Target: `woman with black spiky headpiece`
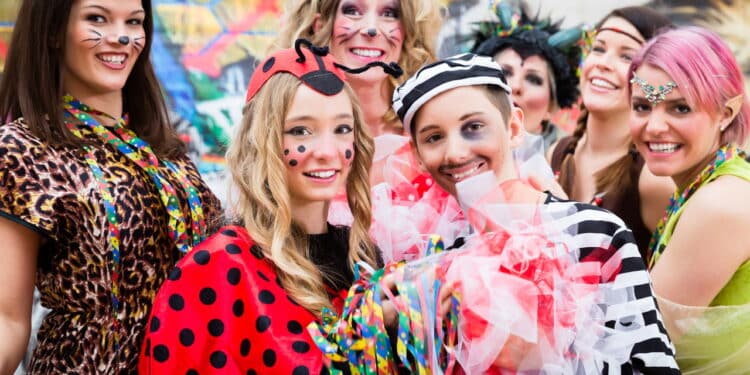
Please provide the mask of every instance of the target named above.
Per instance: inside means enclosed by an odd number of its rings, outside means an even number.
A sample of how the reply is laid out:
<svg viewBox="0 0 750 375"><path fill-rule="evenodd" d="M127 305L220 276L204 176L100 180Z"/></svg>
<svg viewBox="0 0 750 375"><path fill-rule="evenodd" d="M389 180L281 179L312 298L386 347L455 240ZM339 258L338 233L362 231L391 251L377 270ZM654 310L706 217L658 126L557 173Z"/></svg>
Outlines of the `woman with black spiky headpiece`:
<svg viewBox="0 0 750 375"><path fill-rule="evenodd" d="M559 26L560 22L530 16L524 3L516 5L506 2L495 2L492 7L497 20L481 22L475 37L473 51L478 54L492 57L503 69L512 88L514 104L524 111L526 131L541 135L544 140L545 151L559 136L559 131L549 120L552 113L561 108L569 108L575 104L579 96L578 84L579 80L577 72L580 59L583 32L581 28L561 30Z"/></svg>

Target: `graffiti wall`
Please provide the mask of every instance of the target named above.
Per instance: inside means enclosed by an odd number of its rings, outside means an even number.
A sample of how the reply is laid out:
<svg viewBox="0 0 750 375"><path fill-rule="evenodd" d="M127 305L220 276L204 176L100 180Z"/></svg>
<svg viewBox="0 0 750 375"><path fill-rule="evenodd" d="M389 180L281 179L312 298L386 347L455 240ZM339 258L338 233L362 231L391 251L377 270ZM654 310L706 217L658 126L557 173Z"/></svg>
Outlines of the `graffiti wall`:
<svg viewBox="0 0 750 375"><path fill-rule="evenodd" d="M284 0L153 0L156 29L152 55L158 75L165 89L175 126L189 144L191 152L203 174L209 178L223 170L223 153L235 125L240 121L245 89L257 60L262 58L279 25L284 8ZM746 73L750 75L750 36L748 22L750 18L750 1L728 0L653 0L648 4L666 13L678 23L695 23L714 29L733 45ZM447 19L440 34L440 55L445 56L462 50L461 37L470 31L472 22L486 17L487 0L446 0ZM530 1L530 5L544 14L551 14L555 17L565 17L567 23L593 23L613 7L609 2L582 0L575 2L560 2L545 0ZM4 63L14 19L20 0L3 0L0 6L0 72ZM569 129L575 117L574 113L562 113L556 121ZM641 3L645 1L625 1L620 5Z"/></svg>

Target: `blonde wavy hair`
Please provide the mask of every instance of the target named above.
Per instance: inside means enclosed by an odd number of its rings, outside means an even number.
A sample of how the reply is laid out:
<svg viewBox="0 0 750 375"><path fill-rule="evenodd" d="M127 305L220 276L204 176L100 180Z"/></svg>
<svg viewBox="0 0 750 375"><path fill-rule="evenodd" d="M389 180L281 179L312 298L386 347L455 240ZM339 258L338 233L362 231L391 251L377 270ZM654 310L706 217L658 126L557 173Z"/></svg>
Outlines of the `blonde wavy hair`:
<svg viewBox="0 0 750 375"><path fill-rule="evenodd" d="M261 249L264 256L271 260L275 266L282 285L292 299L318 316L325 307L332 308L324 283L324 276L310 259L308 236L293 219L286 179L286 169L282 156L283 127L286 114L301 82L291 74L279 73L269 79L250 102L244 107L241 125L227 152L226 159L236 189L233 200L236 205L235 214ZM374 146L367 128L363 123L358 101L350 86L346 83L344 88L352 103L354 118L354 156L349 174L346 181L346 192L353 219L349 237L348 265L352 268L356 262L363 261L375 267L377 256L368 234L371 218L371 202L369 192L369 169L371 165Z"/></svg>
<svg viewBox="0 0 750 375"><path fill-rule="evenodd" d="M436 53L437 35L442 23L441 7L438 1L432 0L399 0L399 14L403 29L404 40L398 63L405 73L398 79L389 76L388 86L390 93L424 64L436 60ZM341 0L291 0L281 30L271 46L272 50L290 48L298 38L305 38L320 46L326 46L330 43L333 31L333 24ZM383 118L386 123L390 123L398 117L389 105L389 110L384 114ZM316 18L320 24L320 32L314 33Z"/></svg>

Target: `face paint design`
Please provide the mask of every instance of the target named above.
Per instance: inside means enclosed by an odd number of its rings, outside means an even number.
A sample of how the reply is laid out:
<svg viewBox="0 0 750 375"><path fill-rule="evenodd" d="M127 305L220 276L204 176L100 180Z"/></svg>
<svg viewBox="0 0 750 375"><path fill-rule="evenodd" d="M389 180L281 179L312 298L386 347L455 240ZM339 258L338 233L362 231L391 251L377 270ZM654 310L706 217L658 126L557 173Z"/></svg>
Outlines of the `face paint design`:
<svg viewBox="0 0 750 375"><path fill-rule="evenodd" d="M340 64L350 67L359 67L378 61L386 63L399 61L403 44L403 29L400 13L399 1L391 0L342 0L335 16L330 46L331 53ZM384 82L387 74L379 70L371 70L361 74L349 75L349 79Z"/></svg>
<svg viewBox="0 0 750 375"><path fill-rule="evenodd" d="M642 91L645 95L646 99L653 104L657 104L665 100L666 96L673 91L673 89L677 88L677 84L675 82L671 81L666 82L665 85L659 85L658 88L648 83L644 80L633 74L633 77L630 81L631 84L635 84L639 86Z"/></svg>
<svg viewBox="0 0 750 375"><path fill-rule="evenodd" d="M284 124L282 149L284 153L283 159L286 165L286 179L293 205L300 205L332 199L344 189L352 161L346 157L347 152L353 157L351 150L354 139L354 118L348 93L343 91L331 96L322 94L306 85L300 85L285 118Z"/></svg>
<svg viewBox="0 0 750 375"><path fill-rule="evenodd" d="M347 160L351 160L353 154L352 150L348 149L345 152L345 157Z"/></svg>
<svg viewBox="0 0 750 375"><path fill-rule="evenodd" d="M63 45L63 60L61 66L62 84L65 91L84 101L91 97L122 90L143 48L145 40L145 32L144 23L147 16L140 0L119 0L117 1L75 1L68 16ZM111 116L119 117L123 113L116 113ZM126 37L127 44L123 43Z"/></svg>

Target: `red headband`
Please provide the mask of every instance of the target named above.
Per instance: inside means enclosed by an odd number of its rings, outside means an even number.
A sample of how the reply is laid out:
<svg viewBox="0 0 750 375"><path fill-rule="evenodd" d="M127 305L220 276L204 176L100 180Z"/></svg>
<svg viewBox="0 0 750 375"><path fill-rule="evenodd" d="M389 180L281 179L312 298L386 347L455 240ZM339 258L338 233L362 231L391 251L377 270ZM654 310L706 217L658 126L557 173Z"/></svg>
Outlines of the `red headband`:
<svg viewBox="0 0 750 375"><path fill-rule="evenodd" d="M335 95L341 91L346 80L344 71L336 65L332 56L328 54L327 48L320 48L303 39L295 41L295 47L279 51L266 58L255 70L249 83L246 98L246 104L253 98L270 77L280 72L284 72L294 75L309 87L327 96ZM309 48L301 48L301 44L305 44Z"/></svg>

